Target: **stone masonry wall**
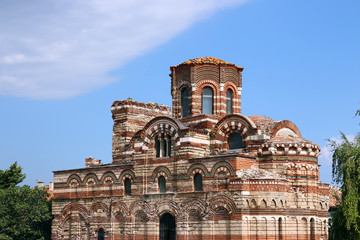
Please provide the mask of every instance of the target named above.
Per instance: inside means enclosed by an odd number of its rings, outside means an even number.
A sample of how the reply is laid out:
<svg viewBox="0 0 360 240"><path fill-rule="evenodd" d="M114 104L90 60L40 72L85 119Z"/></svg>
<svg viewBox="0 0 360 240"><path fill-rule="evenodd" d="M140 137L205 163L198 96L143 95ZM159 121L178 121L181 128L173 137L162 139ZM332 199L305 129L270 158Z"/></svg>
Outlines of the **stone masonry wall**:
<svg viewBox="0 0 360 240"><path fill-rule="evenodd" d="M152 103L145 104L129 100L119 101L114 102L111 108L112 116L114 121L112 143L112 147L113 161L123 161L125 158L124 154L128 149L128 145L131 139L136 132L140 130L152 119L157 116L171 116L171 111L169 107Z"/></svg>

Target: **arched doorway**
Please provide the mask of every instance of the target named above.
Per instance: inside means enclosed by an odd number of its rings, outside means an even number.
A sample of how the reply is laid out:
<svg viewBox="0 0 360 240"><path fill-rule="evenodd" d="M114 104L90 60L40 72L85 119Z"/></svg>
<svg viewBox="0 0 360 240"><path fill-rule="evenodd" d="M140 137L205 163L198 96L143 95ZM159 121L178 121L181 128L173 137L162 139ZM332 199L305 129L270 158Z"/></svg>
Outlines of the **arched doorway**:
<svg viewBox="0 0 360 240"><path fill-rule="evenodd" d="M104 240L105 232L103 228L100 228L98 231L98 240Z"/></svg>
<svg viewBox="0 0 360 240"><path fill-rule="evenodd" d="M176 240L176 235L177 237L176 230L176 225L174 216L168 213L164 213L160 218L160 219L159 240Z"/></svg>

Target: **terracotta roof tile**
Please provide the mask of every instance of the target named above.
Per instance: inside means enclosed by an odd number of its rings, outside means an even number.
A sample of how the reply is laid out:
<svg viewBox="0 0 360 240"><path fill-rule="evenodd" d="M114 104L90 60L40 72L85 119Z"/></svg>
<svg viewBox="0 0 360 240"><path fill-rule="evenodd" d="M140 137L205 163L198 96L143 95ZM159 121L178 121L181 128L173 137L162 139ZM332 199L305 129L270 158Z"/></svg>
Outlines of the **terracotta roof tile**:
<svg viewBox="0 0 360 240"><path fill-rule="evenodd" d="M271 130L275 125L278 122L267 117L255 115L252 116L249 116L249 117L255 124L258 128L259 129L265 134L269 135L271 131Z"/></svg>
<svg viewBox="0 0 360 240"><path fill-rule="evenodd" d="M237 68L242 70L244 68L235 65L235 64L230 63L220 59L214 57L210 57L206 56L207 57L201 57L193 59L191 59L180 64L176 66L187 65L191 65L208 64L218 65L222 64L236 67Z"/></svg>

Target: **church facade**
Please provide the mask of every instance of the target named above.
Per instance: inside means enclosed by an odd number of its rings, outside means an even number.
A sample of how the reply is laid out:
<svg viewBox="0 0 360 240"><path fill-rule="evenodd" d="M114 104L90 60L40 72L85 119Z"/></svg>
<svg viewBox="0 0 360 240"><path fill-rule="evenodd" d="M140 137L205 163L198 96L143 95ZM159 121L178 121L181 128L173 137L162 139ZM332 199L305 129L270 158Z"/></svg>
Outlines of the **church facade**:
<svg viewBox="0 0 360 240"><path fill-rule="evenodd" d="M60 171L54 171L54 185L52 239L146 239L151 240L184 239L232 239L311 240L328 239L328 221L329 185L320 182L318 160L320 149L318 145L304 139L296 125L289 120L279 121L259 116L245 116L241 114L242 68L216 58L206 57L189 60L176 66L170 67L172 108L152 103L141 103L131 100L115 101L110 109L114 121L112 143L112 163L104 164L93 158L85 159L85 168Z"/></svg>

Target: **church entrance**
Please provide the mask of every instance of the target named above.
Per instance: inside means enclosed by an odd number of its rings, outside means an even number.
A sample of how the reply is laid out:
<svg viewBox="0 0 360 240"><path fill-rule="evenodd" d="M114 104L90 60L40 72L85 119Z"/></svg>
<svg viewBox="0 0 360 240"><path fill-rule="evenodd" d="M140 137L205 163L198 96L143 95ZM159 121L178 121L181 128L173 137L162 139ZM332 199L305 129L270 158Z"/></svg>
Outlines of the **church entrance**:
<svg viewBox="0 0 360 240"><path fill-rule="evenodd" d="M160 218L159 240L176 240L176 226L175 219L171 214L167 213L164 213Z"/></svg>

